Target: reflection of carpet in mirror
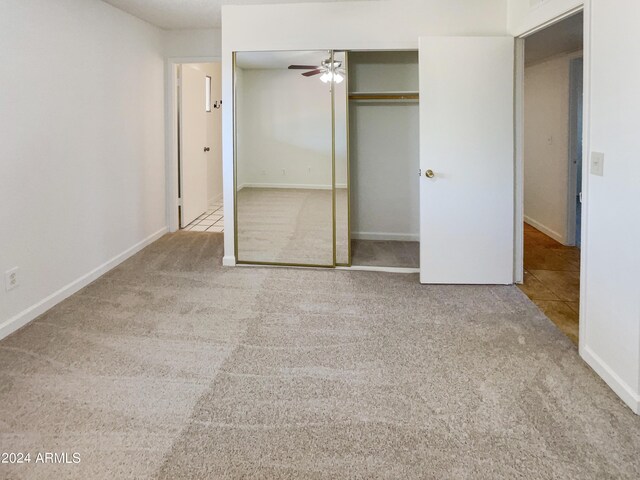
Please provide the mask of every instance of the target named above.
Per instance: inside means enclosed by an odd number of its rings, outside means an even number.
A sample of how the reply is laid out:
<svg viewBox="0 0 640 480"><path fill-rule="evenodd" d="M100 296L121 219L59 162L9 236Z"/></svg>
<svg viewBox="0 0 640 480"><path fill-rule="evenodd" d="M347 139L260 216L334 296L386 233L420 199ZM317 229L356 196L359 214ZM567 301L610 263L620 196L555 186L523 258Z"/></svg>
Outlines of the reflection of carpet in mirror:
<svg viewBox="0 0 640 480"><path fill-rule="evenodd" d="M332 190L280 188L250 188L244 187L237 194L238 261L320 265L333 265L333 215ZM338 263L347 263L347 202L346 189L337 189L336 194L336 255Z"/></svg>

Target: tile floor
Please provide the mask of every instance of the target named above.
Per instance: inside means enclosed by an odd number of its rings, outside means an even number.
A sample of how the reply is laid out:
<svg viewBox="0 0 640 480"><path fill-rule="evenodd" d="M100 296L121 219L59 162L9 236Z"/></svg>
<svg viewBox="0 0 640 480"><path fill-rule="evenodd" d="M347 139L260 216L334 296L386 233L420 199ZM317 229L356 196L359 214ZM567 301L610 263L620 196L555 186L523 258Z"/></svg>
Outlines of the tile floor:
<svg viewBox="0 0 640 480"><path fill-rule="evenodd" d="M223 207L222 203L218 203L210 206L208 210L191 223L184 228L185 231L194 231L212 233L223 233L224 222Z"/></svg>
<svg viewBox="0 0 640 480"><path fill-rule="evenodd" d="M518 286L558 327L565 334L577 344L578 340L578 328L580 276L580 250L575 247L566 247L528 224L524 225L524 284Z"/></svg>

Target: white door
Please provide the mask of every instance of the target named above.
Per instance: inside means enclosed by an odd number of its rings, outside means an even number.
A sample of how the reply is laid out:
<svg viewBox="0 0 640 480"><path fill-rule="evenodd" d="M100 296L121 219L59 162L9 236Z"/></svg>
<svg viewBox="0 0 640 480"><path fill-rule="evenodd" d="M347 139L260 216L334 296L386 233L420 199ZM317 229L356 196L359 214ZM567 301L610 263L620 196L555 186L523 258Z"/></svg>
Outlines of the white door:
<svg viewBox="0 0 640 480"><path fill-rule="evenodd" d="M182 207L181 214L181 228L186 226L207 210L207 156L205 150L207 138L206 134L205 73L192 66L182 65L180 92L180 169Z"/></svg>
<svg viewBox="0 0 640 480"><path fill-rule="evenodd" d="M421 283L460 284L511 284L514 279L514 42L513 37L425 37L420 39L420 164L422 175L420 181L420 277ZM426 176L428 170L433 171L433 179Z"/></svg>

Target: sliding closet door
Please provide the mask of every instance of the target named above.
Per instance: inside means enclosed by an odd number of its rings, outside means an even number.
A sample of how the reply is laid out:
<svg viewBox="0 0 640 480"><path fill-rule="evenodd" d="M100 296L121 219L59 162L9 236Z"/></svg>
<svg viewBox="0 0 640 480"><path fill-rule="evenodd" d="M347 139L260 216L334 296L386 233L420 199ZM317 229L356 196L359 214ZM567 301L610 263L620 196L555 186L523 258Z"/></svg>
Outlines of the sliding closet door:
<svg viewBox="0 0 640 480"><path fill-rule="evenodd" d="M426 37L420 39L420 159L421 169L420 190L420 277L422 283L485 284L508 284L513 282L514 214L513 89L514 42L512 37Z"/></svg>
<svg viewBox="0 0 640 480"><path fill-rule="evenodd" d="M235 101L236 254L239 263L320 266L331 266L335 265L332 112L332 99L331 82L327 82L321 67L330 63L331 54L324 51L296 51L292 52L238 52L235 56Z"/></svg>
<svg viewBox="0 0 640 480"><path fill-rule="evenodd" d="M333 82L333 97L334 125L333 129L334 137L334 185L335 199L336 265L343 266L350 266L351 262L350 206L349 163L349 149L348 130L349 120L348 97L347 52L337 51L333 54L338 76Z"/></svg>

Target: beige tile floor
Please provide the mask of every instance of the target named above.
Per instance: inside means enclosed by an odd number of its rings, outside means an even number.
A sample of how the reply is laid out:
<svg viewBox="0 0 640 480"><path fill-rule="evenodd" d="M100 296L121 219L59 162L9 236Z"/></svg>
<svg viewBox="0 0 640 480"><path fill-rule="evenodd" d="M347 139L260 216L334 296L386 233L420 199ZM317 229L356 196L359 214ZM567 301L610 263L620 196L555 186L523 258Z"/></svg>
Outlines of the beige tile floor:
<svg viewBox="0 0 640 480"><path fill-rule="evenodd" d="M575 247L566 247L528 224L524 225L524 284L518 286L558 327L565 334L577 344L578 340L580 276L580 250Z"/></svg>
<svg viewBox="0 0 640 480"><path fill-rule="evenodd" d="M224 220L223 207L222 203L217 203L209 206L206 212L201 215L195 220L185 227L184 230L191 231L195 231L211 233L223 233L224 229Z"/></svg>

